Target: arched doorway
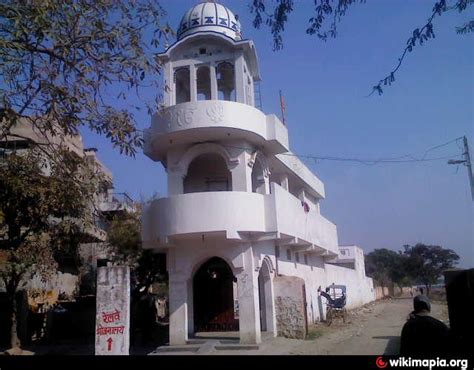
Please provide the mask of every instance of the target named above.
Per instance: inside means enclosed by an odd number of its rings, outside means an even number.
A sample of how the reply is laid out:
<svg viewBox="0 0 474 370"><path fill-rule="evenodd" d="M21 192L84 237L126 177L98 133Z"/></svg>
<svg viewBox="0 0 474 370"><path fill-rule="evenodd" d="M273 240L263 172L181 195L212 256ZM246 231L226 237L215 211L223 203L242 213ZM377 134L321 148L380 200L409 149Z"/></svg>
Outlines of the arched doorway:
<svg viewBox="0 0 474 370"><path fill-rule="evenodd" d="M234 277L231 269L227 263L222 259L217 257L213 257L203 264L195 274L193 281L193 294L194 328L195 332L218 331L239 331L239 323L237 315L234 311Z"/></svg>

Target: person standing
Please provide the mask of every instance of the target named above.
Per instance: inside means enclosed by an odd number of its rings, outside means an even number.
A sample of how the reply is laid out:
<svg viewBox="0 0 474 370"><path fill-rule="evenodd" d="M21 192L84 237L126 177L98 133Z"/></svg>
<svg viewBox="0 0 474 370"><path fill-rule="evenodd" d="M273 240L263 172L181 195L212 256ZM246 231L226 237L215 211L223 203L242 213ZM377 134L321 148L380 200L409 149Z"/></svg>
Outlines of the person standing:
<svg viewBox="0 0 474 370"><path fill-rule="evenodd" d="M404 325L401 333L400 356L409 356L430 357L436 355L449 354L449 328L442 322L430 316L431 306L428 298L424 295L418 295L413 299L414 310L410 314L407 321Z"/></svg>

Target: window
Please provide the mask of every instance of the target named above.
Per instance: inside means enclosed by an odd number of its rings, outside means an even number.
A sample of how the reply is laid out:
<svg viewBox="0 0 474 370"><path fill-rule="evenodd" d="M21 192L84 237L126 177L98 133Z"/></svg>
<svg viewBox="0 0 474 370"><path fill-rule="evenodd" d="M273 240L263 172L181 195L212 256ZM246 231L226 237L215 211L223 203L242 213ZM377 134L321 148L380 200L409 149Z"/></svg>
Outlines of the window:
<svg viewBox="0 0 474 370"><path fill-rule="evenodd" d="M216 67L217 79L218 98L221 100L231 101L235 101L235 79L234 66L229 62L222 62Z"/></svg>
<svg viewBox="0 0 474 370"><path fill-rule="evenodd" d="M174 75L176 95L176 104L178 104L190 101L190 73L188 67L184 67L176 70Z"/></svg>
<svg viewBox="0 0 474 370"><path fill-rule="evenodd" d="M200 55L205 54L206 54L206 49L204 48L200 48L199 50L199 54L202 54Z"/></svg>
<svg viewBox="0 0 474 370"><path fill-rule="evenodd" d="M307 266L308 264L308 255L306 254L304 254L304 262Z"/></svg>
<svg viewBox="0 0 474 370"><path fill-rule="evenodd" d="M211 100L211 88L210 69L207 65L198 67L196 72L197 94L197 100Z"/></svg>
<svg viewBox="0 0 474 370"><path fill-rule="evenodd" d="M299 257L299 253L297 252L296 251L295 256L296 262L299 263L300 261Z"/></svg>
<svg viewBox="0 0 474 370"><path fill-rule="evenodd" d="M286 250L287 254L287 260L291 260L291 250L289 249Z"/></svg>

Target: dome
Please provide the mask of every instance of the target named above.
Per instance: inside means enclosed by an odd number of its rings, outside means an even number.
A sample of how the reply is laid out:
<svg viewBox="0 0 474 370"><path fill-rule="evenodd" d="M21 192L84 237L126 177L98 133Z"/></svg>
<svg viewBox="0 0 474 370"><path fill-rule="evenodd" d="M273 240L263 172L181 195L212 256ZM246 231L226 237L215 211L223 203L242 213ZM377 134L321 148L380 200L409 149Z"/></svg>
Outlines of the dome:
<svg viewBox="0 0 474 370"><path fill-rule="evenodd" d="M179 40L189 35L201 32L215 32L226 35L234 40L241 40L240 27L240 23L235 15L228 9L222 5L211 1L200 3L188 10L183 17L178 28L178 40Z"/></svg>

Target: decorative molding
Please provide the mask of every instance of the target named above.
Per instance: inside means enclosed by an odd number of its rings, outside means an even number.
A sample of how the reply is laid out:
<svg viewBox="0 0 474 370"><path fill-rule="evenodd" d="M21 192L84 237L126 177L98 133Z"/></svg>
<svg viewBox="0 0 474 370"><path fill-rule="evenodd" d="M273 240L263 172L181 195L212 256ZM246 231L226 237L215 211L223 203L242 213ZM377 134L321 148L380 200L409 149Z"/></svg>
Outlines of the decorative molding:
<svg viewBox="0 0 474 370"><path fill-rule="evenodd" d="M220 122L223 120L224 116L224 109L223 105L219 103L215 103L210 106L206 109L206 114L209 119L213 122L215 123Z"/></svg>

